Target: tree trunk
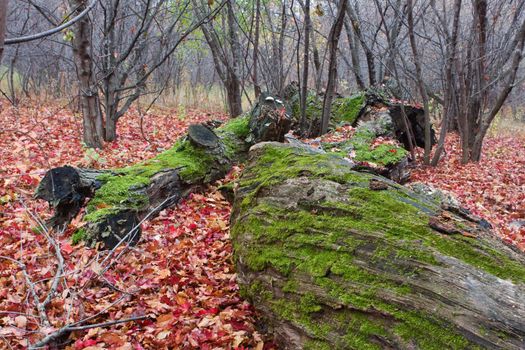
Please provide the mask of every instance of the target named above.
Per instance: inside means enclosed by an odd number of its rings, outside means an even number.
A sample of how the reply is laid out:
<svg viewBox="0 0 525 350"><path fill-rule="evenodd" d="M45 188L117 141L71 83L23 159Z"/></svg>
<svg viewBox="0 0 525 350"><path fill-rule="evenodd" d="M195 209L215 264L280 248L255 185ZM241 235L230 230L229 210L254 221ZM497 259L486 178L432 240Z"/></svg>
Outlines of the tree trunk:
<svg viewBox="0 0 525 350"><path fill-rule="evenodd" d="M364 36L361 30L360 21L354 8L353 8L351 4L347 7L347 13L351 21L352 27L359 40L364 51L368 70L369 86L374 86L376 83L376 70L374 58L374 54L368 45Z"/></svg>
<svg viewBox="0 0 525 350"><path fill-rule="evenodd" d="M344 23L347 36L348 43L350 48L352 67L352 71L354 75L358 89L361 90L365 90L366 88L362 75L358 47L355 41L354 34L347 19L345 19Z"/></svg>
<svg viewBox="0 0 525 350"><path fill-rule="evenodd" d="M474 217L463 209L415 193L384 178L351 170L342 158L302 147L272 143L263 143L252 147L249 161L236 189L231 231L237 275L242 295L250 300L263 317L265 326L275 334L278 344L284 349L508 349L523 349L525 332L525 255L505 245L485 228L489 224Z"/></svg>
<svg viewBox="0 0 525 350"><path fill-rule="evenodd" d="M305 22L304 27L304 45L303 68L303 74L301 83L300 102L300 107L301 121L300 123L301 131L305 131L307 126L306 125L306 108L308 89L309 65L309 60L310 32L312 28L311 20L310 15L310 0L306 0L304 8Z"/></svg>
<svg viewBox="0 0 525 350"><path fill-rule="evenodd" d="M237 30L237 24L233 8L232 1L228 1L226 5L227 9L228 17L229 37L232 57L232 65L228 68L229 72L228 73L229 77L227 87L228 98L231 117L236 117L242 114L242 106L241 83L240 79L241 75L240 69L241 61L241 50Z"/></svg>
<svg viewBox="0 0 525 350"><path fill-rule="evenodd" d="M117 121L114 117L114 115L106 115L105 124L105 141L110 142L115 141L117 138Z"/></svg>
<svg viewBox="0 0 525 350"><path fill-rule="evenodd" d="M416 78L419 91L423 100L424 112L424 164L429 165L430 163L430 159L432 146L431 141L431 128L429 110L429 98L424 82L420 59L417 47L414 31L413 4L412 0L407 0L407 10L408 14L407 18L410 43L413 55L415 68L416 68Z"/></svg>
<svg viewBox="0 0 525 350"><path fill-rule="evenodd" d="M79 169L67 166L52 169L46 173L37 190L36 197L48 201L55 211L54 215L48 224L56 228L64 227L77 215L82 207L86 205L85 225L80 234L90 245L101 241L107 249L125 242L135 243L140 235L140 222L155 215L162 210L176 203L190 192L225 176L235 162L245 158L249 147L256 142L265 141L284 141L284 135L290 130L291 121L284 112L284 105L266 99L263 95L254 109L252 115L236 118L219 128L214 130L206 125L199 124L190 126L187 137L180 140L170 149L154 158L129 167L102 172L89 169Z"/></svg>
<svg viewBox="0 0 525 350"><path fill-rule="evenodd" d="M444 148L447 132L450 131L450 125L455 124L455 118L457 109L457 101L456 88L453 75L453 68L456 63L457 45L460 22L461 4L463 0L454 0L454 14L452 34L451 36L447 35L446 39L447 45L446 51L447 55L445 81L445 87L446 91L443 106L444 106L442 124L438 144L431 162L431 166L437 166L438 163Z"/></svg>
<svg viewBox="0 0 525 350"><path fill-rule="evenodd" d="M91 44L92 30L90 21L88 15L83 18L74 25L73 51L79 82L79 90L83 119L83 140L87 147L102 148L104 136L103 122L99 107L98 90L94 83ZM75 13L82 12L86 6L85 0L69 0L70 9L75 9Z"/></svg>
<svg viewBox="0 0 525 350"><path fill-rule="evenodd" d="M260 26L260 17L261 13L260 8L260 0L256 0L255 7L255 26L253 56L253 79L255 98L258 99L261 92L261 88L258 81L258 62L259 48Z"/></svg>
<svg viewBox="0 0 525 350"><path fill-rule="evenodd" d="M337 79L337 55L339 40L343 25L344 18L346 12L347 0L341 0L336 18L331 29L328 40L330 53L328 75L327 85L323 105L323 109L321 121L321 134L327 133L331 114L332 101L334 96Z"/></svg>
<svg viewBox="0 0 525 350"><path fill-rule="evenodd" d="M4 49L4 43L6 30L7 10L8 0L0 0L0 63L2 62L2 58Z"/></svg>

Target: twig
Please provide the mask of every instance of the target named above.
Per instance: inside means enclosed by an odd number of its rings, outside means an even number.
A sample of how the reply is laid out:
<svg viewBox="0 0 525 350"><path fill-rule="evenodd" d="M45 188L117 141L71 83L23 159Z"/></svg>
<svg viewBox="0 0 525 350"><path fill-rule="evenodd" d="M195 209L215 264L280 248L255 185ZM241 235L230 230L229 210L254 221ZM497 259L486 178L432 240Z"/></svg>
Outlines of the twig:
<svg viewBox="0 0 525 350"><path fill-rule="evenodd" d="M126 319L94 324L90 325L78 326L73 326L69 325L61 328L55 332L47 336L36 343L29 346L29 349L37 349L41 348L45 346L51 342L70 332L102 327L106 327L122 323L146 319L149 316L139 316Z"/></svg>

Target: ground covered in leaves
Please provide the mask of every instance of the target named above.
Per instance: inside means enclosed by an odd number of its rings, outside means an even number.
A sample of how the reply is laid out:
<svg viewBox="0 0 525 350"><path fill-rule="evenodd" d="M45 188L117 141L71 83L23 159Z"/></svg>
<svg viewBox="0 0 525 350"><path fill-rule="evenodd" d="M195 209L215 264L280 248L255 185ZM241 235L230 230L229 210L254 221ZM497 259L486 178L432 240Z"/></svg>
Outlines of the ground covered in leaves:
<svg viewBox="0 0 525 350"><path fill-rule="evenodd" d="M141 116L133 109L119 124L120 140L97 152L84 149L80 142L81 118L65 107L58 106L14 108L0 101L0 158L2 163L0 167L0 348L25 348L28 341L34 342L55 331L68 322L73 322L95 315L88 324L144 316L148 319L107 327L76 331L63 338L64 347L72 349L161 349L165 348L196 349L268 349L272 347L255 330L254 311L248 303L240 299L233 269L228 223L230 207L214 186L205 193L193 195L172 209L164 211L154 220L145 224L141 244L117 258L119 250L111 257L101 252L71 243L71 234L82 222L76 220L59 239L61 251L65 261L65 280L58 288L60 294L47 306L51 326L42 328L21 263L30 277L36 291L44 300L55 271L56 260L36 220L48 218L50 213L46 203L34 201L31 197L38 183L47 169L66 164L99 168L111 168L125 166L153 156L167 148L180 136L184 134L188 125L211 119L225 119L225 115L209 114L190 110L183 113L166 110L145 115L140 126Z"/></svg>
<svg viewBox="0 0 525 350"><path fill-rule="evenodd" d="M32 289L44 299L55 273L56 260L37 220L48 218L50 214L47 204L31 198L38 183L47 169L66 164L98 168L122 167L153 156L167 148L184 133L189 124L212 119L226 119L224 115L202 113L197 111L159 111L142 116L134 109L119 123L119 141L106 146L103 151L86 150L80 143L81 118L66 106L13 107L0 100L0 348L22 348L69 323L88 318L90 324L146 316L146 319L110 326L74 331L62 339L65 348L74 349L271 349L274 345L257 332L255 312L249 304L240 298L233 269L228 222L230 207L214 186L203 193L194 195L144 225L142 241L136 248L111 255L71 243L71 233L83 223L77 219L59 239L61 253L64 257L64 278L58 289L60 293L48 306L49 326L43 328L41 317L34 308L31 295ZM488 139L481 164L460 165L457 137L452 135L448 140L444 161L436 168L419 166L414 170L413 179L430 183L456 194L465 206L494 224L497 232L506 240L525 249L524 232L512 228L511 222L525 218L525 139L505 137ZM353 135L352 129L341 129L331 136L332 141ZM225 181L231 181L238 172L237 168Z"/></svg>
<svg viewBox="0 0 525 350"><path fill-rule="evenodd" d="M437 167L424 166L419 162L411 177L411 181L420 181L451 192L460 200L461 204L475 214L488 220L502 239L508 243L518 246L521 250L525 251L525 136L510 136L490 137L485 141L482 161L478 164L461 164L461 150L458 134L447 135L446 148L446 153Z"/></svg>

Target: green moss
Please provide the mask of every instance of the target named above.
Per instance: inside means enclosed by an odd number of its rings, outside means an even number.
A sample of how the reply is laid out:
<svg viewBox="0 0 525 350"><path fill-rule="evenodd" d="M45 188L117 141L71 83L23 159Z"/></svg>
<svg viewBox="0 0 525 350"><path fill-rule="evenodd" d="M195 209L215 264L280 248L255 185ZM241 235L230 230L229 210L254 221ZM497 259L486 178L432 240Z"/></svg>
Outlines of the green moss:
<svg viewBox="0 0 525 350"><path fill-rule="evenodd" d="M71 238L72 239L72 243L75 245L79 243L86 238L86 231L84 228L80 228L74 232Z"/></svg>
<svg viewBox="0 0 525 350"><path fill-rule="evenodd" d="M464 337L456 333L456 331L450 327L435 319L428 315L423 315L414 311L392 311L394 315L399 322L394 328L394 332L406 341L415 341L418 348L431 350L450 349L478 349L480 348L472 344Z"/></svg>
<svg viewBox="0 0 525 350"><path fill-rule="evenodd" d="M298 285L297 281L293 280L288 280L285 284L282 289L285 292L296 292L298 289Z"/></svg>
<svg viewBox="0 0 525 350"><path fill-rule="evenodd" d="M330 324L318 322L314 314L320 310L320 306L315 306L314 302L309 300L305 302L302 300L306 297L304 296L297 301L291 302L284 299L279 299L272 295L266 301L270 303L273 311L282 318L294 322L303 326L311 336L321 339L328 336L331 330Z"/></svg>
<svg viewBox="0 0 525 350"><path fill-rule="evenodd" d="M322 308L316 301L316 297L313 293L309 292L306 293L306 294L301 297L300 302L298 306L298 311L304 314L306 314L318 312L322 310Z"/></svg>
<svg viewBox="0 0 525 350"><path fill-rule="evenodd" d="M396 164L406 157L408 153L404 148L397 146L385 144L382 144L374 148L367 147L362 147L356 148L356 155L355 160L359 162L365 162L378 164L382 166L386 166Z"/></svg>
<svg viewBox="0 0 525 350"><path fill-rule="evenodd" d="M349 97L338 97L333 100L331 112L331 123L339 123L343 122L348 123L353 123L357 118L365 102L365 96L363 92ZM322 116L323 106L323 97L319 95L314 91L310 90L307 95L306 102L306 108L305 112L307 121L320 121ZM300 103L299 96L297 95L290 101L292 114L296 120L300 120Z"/></svg>
<svg viewBox="0 0 525 350"><path fill-rule="evenodd" d="M235 134L238 138L242 139L247 137L250 133L249 122L251 117L247 114L233 119L224 125L217 129L217 132L220 133L227 132Z"/></svg>
<svg viewBox="0 0 525 350"><path fill-rule="evenodd" d="M305 112L307 121L311 121L320 120L322 115L323 101L319 95L313 90L309 90L307 95L306 102L306 107ZM300 105L299 94L294 97L296 98L291 101L291 106L292 114L296 120L300 120Z"/></svg>
<svg viewBox="0 0 525 350"><path fill-rule="evenodd" d="M44 229L43 227L39 225L40 226L33 226L31 229L32 232L36 234L40 234L44 233Z"/></svg>
<svg viewBox="0 0 525 350"><path fill-rule="evenodd" d="M90 211L91 207L92 206L88 205L87 210L87 212L83 219L87 222L95 222L99 221L104 218L117 212L118 212L118 208L112 207L108 208L94 209Z"/></svg>
<svg viewBox="0 0 525 350"><path fill-rule="evenodd" d="M339 122L354 123L364 105L365 101L365 93L360 93L349 97L343 98L339 98L334 101L333 109L334 121Z"/></svg>
<svg viewBox="0 0 525 350"><path fill-rule="evenodd" d="M332 346L329 343L317 340L308 340L304 345L304 350L332 350Z"/></svg>
<svg viewBox="0 0 525 350"><path fill-rule="evenodd" d="M187 140L182 139L176 142L174 146L153 158L129 167L117 170L111 174L103 174L97 178L103 184L88 205L85 220L91 222L97 221L109 214L113 213L122 208L140 210L148 205L149 200L145 190L150 183L152 176L162 171L170 169L179 169L179 175L182 181L190 184L205 180L209 174L211 165L215 163L217 157L204 150L194 146ZM230 121L216 131L225 144L225 152L227 156L232 157L236 154L243 143L243 139L247 137L249 132L249 116L243 116ZM224 171L228 170L225 165Z"/></svg>
<svg viewBox="0 0 525 350"><path fill-rule="evenodd" d="M346 157L349 152L354 151L355 155L354 160L358 162L362 162L373 163L383 167L397 164L407 156L408 152L402 147L397 145L383 144L373 147L372 144L376 136L373 132L365 128L358 128L358 130L350 140L336 143L328 143L323 145L323 148L329 152L336 148L342 151L332 152L339 156Z"/></svg>
<svg viewBox="0 0 525 350"><path fill-rule="evenodd" d="M244 196L242 217L236 221L231 230L235 253L249 269L257 271L272 269L286 278L281 282L261 283L252 295L263 295L276 314L307 330L312 339L308 346L325 346L340 338L336 348L367 349L381 349L381 345L393 339L421 349L477 349L474 345L454 328L425 311L396 306L394 301L419 292L408 282L403 284L396 276L409 276L408 281L422 272L425 265L440 265L440 255L453 257L493 275L519 283L525 283L525 268L491 247L482 239L473 239L458 235L443 235L431 230L428 224L429 216L435 209L435 204L410 194L405 188L393 184L385 191L372 191L367 187L371 176L349 170L347 165L328 154L314 154L304 150L267 145L263 150L258 162L247 167L239 183L239 192ZM280 208L278 202L271 202L258 194L266 188L306 174L311 178L329 179L344 185L339 188L338 201L298 202L298 208ZM316 285L312 293L303 290L304 283ZM278 289L285 293L273 294ZM241 241L248 236L249 243ZM344 306L330 308L332 304ZM406 262L418 262L413 265Z"/></svg>
<svg viewBox="0 0 525 350"><path fill-rule="evenodd" d="M309 243L313 245L329 246L342 241L349 251L363 243L347 233L349 228L372 234L388 241L389 245L377 251L378 256L383 255L402 258L410 257L415 260L431 264L437 264L433 251L457 258L501 278L521 282L525 282L525 269L518 263L491 248L484 245L483 241L469 239L460 235L447 236L436 233L429 228L428 223L429 216L421 210L426 204L413 196L410 201L399 200L407 195L395 187L386 191L373 191L366 187L370 176L342 169L347 165L333 162L333 156L325 154L309 154L290 148L271 147L263 154L256 169L247 170L251 174L257 174L256 178L245 177L240 183L241 187L251 187L255 189L242 201L245 207L253 206L252 211L262 214L250 216L245 228L233 228L232 235L239 231L247 230L266 243L283 241L292 248ZM347 182L355 185L348 191L348 201L344 203L323 203L327 213L312 214L305 211L292 212L266 206L263 202L253 207L256 193L265 187L271 186L290 178L301 176L307 174L343 183ZM254 253L254 266L262 269L275 257L279 259L279 268L288 271L290 267L279 248L274 251ZM301 265L309 272L322 275L330 266L317 263L326 257L311 258ZM321 236L314 235L310 232L305 232L305 228L324 230L330 228L329 232ZM347 215L341 217L330 215L330 211L343 210ZM266 222L259 217L274 217L280 219L270 222ZM328 261L337 260L332 257Z"/></svg>

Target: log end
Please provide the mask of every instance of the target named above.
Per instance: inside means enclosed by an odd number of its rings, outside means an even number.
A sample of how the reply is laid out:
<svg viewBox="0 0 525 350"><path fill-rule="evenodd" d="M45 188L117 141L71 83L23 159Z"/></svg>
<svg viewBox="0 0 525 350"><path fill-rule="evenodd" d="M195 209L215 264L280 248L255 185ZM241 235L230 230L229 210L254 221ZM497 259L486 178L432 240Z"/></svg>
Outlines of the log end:
<svg viewBox="0 0 525 350"><path fill-rule="evenodd" d="M203 124L194 124L189 126L188 131L188 138L193 145L197 147L205 148L210 149L216 149L219 145L219 139L215 133L207 126Z"/></svg>

